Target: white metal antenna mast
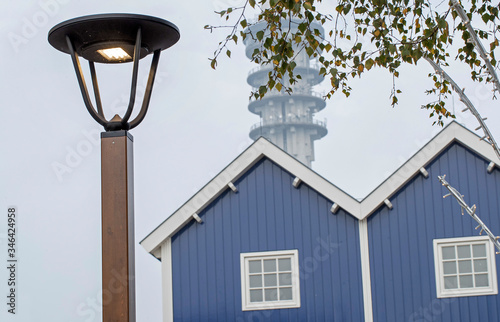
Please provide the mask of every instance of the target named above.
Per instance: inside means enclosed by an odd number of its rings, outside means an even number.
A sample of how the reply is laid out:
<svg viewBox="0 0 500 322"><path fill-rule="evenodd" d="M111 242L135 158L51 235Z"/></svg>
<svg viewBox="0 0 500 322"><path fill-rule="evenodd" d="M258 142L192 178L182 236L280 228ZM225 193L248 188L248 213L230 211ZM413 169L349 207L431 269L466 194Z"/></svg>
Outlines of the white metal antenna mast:
<svg viewBox="0 0 500 322"><path fill-rule="evenodd" d="M445 179L446 175L438 176L439 181L451 192L443 197L444 198L451 196L455 197L461 208L462 214L464 216L464 210L479 224L476 228L476 230L481 228L479 235L481 235L483 231L487 234L497 250L496 254L500 254L500 243L498 240L500 236L494 236L487 226L476 214L476 207L475 203L472 207L469 207L463 198L464 196L448 183Z"/></svg>

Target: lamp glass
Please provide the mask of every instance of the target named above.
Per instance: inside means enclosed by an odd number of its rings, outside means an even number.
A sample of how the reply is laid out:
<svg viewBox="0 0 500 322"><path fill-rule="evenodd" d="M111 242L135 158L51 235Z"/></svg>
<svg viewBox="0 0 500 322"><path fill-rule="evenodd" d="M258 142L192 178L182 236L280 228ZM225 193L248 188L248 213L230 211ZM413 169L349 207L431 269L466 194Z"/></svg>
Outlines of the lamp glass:
<svg viewBox="0 0 500 322"><path fill-rule="evenodd" d="M129 60L133 58L125 51L125 50L120 47L116 47L114 48L100 49L96 51L105 58L109 60L110 61L116 61Z"/></svg>

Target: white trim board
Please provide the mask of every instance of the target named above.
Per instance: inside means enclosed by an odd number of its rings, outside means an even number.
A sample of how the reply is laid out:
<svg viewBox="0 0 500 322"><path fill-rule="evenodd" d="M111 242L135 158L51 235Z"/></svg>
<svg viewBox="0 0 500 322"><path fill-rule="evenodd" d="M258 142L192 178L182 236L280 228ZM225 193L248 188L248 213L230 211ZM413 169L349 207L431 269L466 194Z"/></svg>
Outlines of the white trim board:
<svg viewBox="0 0 500 322"><path fill-rule="evenodd" d="M359 221L359 230L360 248L362 277L363 295L363 301L365 322L373 322L372 292L371 289L371 274L369 252L368 226L367 222L367 218Z"/></svg>
<svg viewBox="0 0 500 322"><path fill-rule="evenodd" d="M172 265L172 257L171 242L171 238L168 238L161 246L161 253L162 263L161 267L162 275L162 296L163 318L163 322L173 322L173 288Z"/></svg>
<svg viewBox="0 0 500 322"><path fill-rule="evenodd" d="M268 158L282 167L306 184L359 220L365 219L374 212L416 175L421 175L420 169L428 164L440 153L454 142L459 142L486 159L496 164L500 169L500 162L489 144L483 141L476 135L456 122L452 122L397 170L360 202L352 197L336 186L265 139L261 137L249 147L197 193L140 242L144 249L156 257L160 258L159 248L165 241L179 230L187 223L192 220L192 214L200 212L228 188L229 183L234 182L255 164L264 157Z"/></svg>

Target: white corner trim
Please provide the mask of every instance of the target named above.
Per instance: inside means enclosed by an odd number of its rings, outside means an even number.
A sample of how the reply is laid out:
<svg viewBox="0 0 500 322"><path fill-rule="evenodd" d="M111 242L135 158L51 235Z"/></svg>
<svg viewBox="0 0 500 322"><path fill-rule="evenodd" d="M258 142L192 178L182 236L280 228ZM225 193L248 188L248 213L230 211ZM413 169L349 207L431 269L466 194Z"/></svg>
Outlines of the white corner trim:
<svg viewBox="0 0 500 322"><path fill-rule="evenodd" d="M199 216L197 213L193 213L192 218L193 216L193 220L194 218L199 224L203 223L203 221Z"/></svg>
<svg viewBox="0 0 500 322"><path fill-rule="evenodd" d="M487 168L487 172L490 173L494 170L495 166L495 163L494 162L490 162Z"/></svg>
<svg viewBox="0 0 500 322"><path fill-rule="evenodd" d="M237 187L231 182L230 183L229 181L228 186L234 193L237 193L238 191Z"/></svg>
<svg viewBox="0 0 500 322"><path fill-rule="evenodd" d="M161 260L162 282L162 290L163 322L173 322L173 292L172 261L171 238L169 238L161 245Z"/></svg>
<svg viewBox="0 0 500 322"><path fill-rule="evenodd" d="M362 277L363 295L363 299L365 322L373 322L372 294L371 289L371 280L370 263L369 252L368 231L367 218L359 221L360 250L361 260Z"/></svg>
<svg viewBox="0 0 500 322"><path fill-rule="evenodd" d="M425 178L427 179L429 176L429 174L427 170L423 167L421 167L419 171L420 171L420 172L424 177Z"/></svg>
<svg viewBox="0 0 500 322"><path fill-rule="evenodd" d="M302 181L299 177L295 177L295 179L294 179L292 184L294 188L298 188Z"/></svg>

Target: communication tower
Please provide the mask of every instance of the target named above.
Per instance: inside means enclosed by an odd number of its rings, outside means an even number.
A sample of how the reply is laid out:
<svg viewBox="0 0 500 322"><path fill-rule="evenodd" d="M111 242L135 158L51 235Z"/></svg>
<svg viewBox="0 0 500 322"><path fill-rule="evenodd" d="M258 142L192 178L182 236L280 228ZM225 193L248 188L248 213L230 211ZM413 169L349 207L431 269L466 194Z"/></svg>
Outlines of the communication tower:
<svg viewBox="0 0 500 322"><path fill-rule="evenodd" d="M249 111L260 116L260 122L252 126L249 135L254 141L262 136L270 141L309 167L314 159L314 141L322 138L327 134L326 121L319 121L314 118L314 114L325 108L326 104L321 95L313 91L312 87L323 81L323 77L319 75L320 66L311 59L304 50L300 51L294 50L298 53L295 60L296 66L293 74L300 75L301 79L291 86L292 91L290 94L284 91L280 92L274 89L266 94L262 99L252 99L248 107ZM268 74L271 70L271 66L260 66L251 70L247 79L248 84L252 86L255 92L262 85L267 84ZM261 44L250 36L245 39L246 55L251 60L253 51ZM250 32L254 35L265 28L266 23L258 23L250 27ZM318 29L323 37L324 30L320 24L314 24L311 29ZM297 27L299 23L291 23L291 28Z"/></svg>

